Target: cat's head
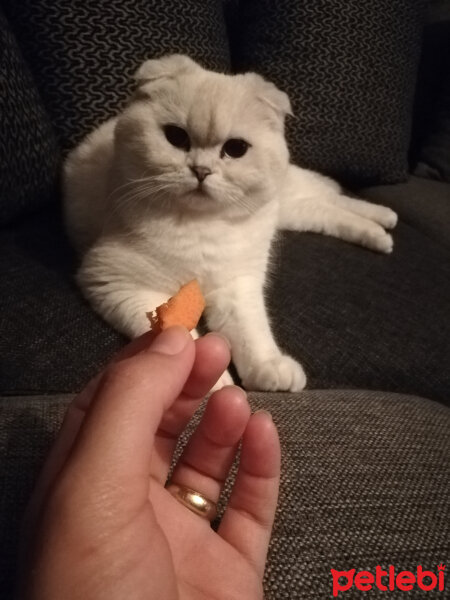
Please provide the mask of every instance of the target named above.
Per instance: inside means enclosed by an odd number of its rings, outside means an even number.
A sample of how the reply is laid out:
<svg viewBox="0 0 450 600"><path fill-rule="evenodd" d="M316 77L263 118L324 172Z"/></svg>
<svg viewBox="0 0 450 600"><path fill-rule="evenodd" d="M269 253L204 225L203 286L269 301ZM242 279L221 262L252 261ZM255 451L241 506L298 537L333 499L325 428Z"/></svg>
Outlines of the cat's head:
<svg viewBox="0 0 450 600"><path fill-rule="evenodd" d="M146 61L136 73L137 89L129 104L119 119L115 134L116 156L121 171L127 179L141 180L135 184L144 191L135 197L146 201L163 202L169 199L181 207L197 211L210 212L226 211L237 215L252 212L273 197L287 169L289 156L284 134L284 119L292 110L287 95L255 73L249 73L231 76L206 70L184 55L171 55L160 59Z"/></svg>

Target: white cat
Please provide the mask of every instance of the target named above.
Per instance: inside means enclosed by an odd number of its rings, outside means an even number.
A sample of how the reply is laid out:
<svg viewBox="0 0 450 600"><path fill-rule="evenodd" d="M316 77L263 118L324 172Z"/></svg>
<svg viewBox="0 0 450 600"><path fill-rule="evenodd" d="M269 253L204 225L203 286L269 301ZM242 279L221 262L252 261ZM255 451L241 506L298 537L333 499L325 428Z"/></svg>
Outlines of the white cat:
<svg viewBox="0 0 450 600"><path fill-rule="evenodd" d="M291 112L288 96L254 72L233 76L207 71L184 55L173 55L145 62L136 73L137 89L124 111L95 130L69 155L64 169L65 213L69 234L83 256L77 282L94 308L113 326L131 338L139 335L150 328L145 313L168 299L182 284L197 277L206 298L206 320L209 328L223 333L231 343L232 358L246 389L299 391L305 386L306 378L301 365L281 352L274 341L266 313L263 292L271 244L277 229L320 232L385 253L392 251L393 239L385 230L394 227L398 218L392 210L344 196L338 184L322 175L291 165L284 135L284 117ZM227 373L220 383L232 382Z"/></svg>

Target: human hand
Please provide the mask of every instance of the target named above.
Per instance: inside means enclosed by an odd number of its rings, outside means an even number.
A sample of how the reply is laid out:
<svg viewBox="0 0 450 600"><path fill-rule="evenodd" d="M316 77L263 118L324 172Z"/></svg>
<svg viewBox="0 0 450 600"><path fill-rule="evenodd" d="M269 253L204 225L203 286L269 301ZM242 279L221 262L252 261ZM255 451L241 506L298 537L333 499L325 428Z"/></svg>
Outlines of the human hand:
<svg viewBox="0 0 450 600"><path fill-rule="evenodd" d="M211 527L209 521L195 514L183 505L164 487L177 440L204 396L227 366L231 355L222 337L210 334L194 342L186 330L176 327L163 332L154 341L149 333L131 343L104 372L92 381L70 406L60 433L45 465L29 507L26 530L33 531L34 544L28 541L29 554L24 564L22 597L28 600L111 600L168 599L249 600L263 598L262 579L278 493L280 454L277 431L269 415L262 412L252 415L244 392L235 386L225 387L211 396L202 419L176 465L171 482L194 489L216 503L241 439L242 443L239 469L231 497L217 533Z"/></svg>

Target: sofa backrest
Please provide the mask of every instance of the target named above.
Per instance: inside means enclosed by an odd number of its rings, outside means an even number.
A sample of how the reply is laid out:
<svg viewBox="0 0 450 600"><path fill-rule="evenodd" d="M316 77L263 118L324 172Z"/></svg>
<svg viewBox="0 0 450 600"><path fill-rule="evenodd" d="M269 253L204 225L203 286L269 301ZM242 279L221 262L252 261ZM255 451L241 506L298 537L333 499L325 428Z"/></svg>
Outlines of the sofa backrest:
<svg viewBox="0 0 450 600"><path fill-rule="evenodd" d="M414 116L412 142L410 150L410 164L414 174L423 177L450 182L450 0L431 0L426 22L419 73Z"/></svg>
<svg viewBox="0 0 450 600"><path fill-rule="evenodd" d="M144 59L171 52L186 53L210 68L229 71L230 65L228 41L221 0L98 0L88 3L81 0L1 0L5 17L0 24L2 37L7 40L8 54L0 57L0 75L10 84L0 90L0 109L4 126L0 142L2 168L0 188L0 226L49 200L49 191L57 189L57 175L61 157L94 127L118 111L131 91L133 73Z"/></svg>
<svg viewBox="0 0 450 600"><path fill-rule="evenodd" d="M43 103L30 71L6 19L0 8L0 188L0 225L10 223L24 214L37 208L51 199L56 186L59 162L59 149L50 118Z"/></svg>
<svg viewBox="0 0 450 600"><path fill-rule="evenodd" d="M0 57L2 135L0 139L0 226L46 204L57 193L60 159L91 129L120 109L131 89L133 72L144 59L175 51L188 54L207 67L224 71L253 69L267 76L290 94L297 116L288 123L288 136L293 159L307 167L314 168L352 185L391 183L407 178L412 112L424 17L424 0L374 0L366 4L356 0L314 0L223 0L194 0L98 0L94 3L59 0L1 0L0 34L6 50Z"/></svg>

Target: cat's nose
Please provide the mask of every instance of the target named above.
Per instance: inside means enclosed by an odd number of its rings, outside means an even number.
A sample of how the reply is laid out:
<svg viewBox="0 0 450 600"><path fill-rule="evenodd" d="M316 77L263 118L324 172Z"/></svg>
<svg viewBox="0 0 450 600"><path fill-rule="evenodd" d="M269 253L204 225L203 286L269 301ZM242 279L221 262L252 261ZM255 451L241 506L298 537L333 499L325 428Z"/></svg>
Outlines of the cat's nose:
<svg viewBox="0 0 450 600"><path fill-rule="evenodd" d="M206 177L211 174L211 170L207 167L201 166L191 166L190 168L195 175L199 182L203 182Z"/></svg>

